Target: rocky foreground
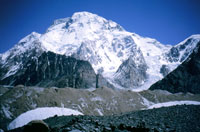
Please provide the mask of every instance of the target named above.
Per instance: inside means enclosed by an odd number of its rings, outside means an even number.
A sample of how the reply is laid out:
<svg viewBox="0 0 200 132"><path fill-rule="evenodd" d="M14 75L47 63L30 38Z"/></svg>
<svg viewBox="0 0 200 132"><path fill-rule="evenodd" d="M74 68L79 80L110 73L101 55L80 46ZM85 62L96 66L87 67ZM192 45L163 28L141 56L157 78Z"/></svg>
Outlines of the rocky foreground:
<svg viewBox="0 0 200 132"><path fill-rule="evenodd" d="M151 131L180 132L195 132L200 131L200 106L188 105L180 105L182 106L165 107L157 109L146 110L134 112L127 113L122 115L102 116L70 116L54 117L44 120L46 124L45 127L47 127L46 131L53 132L65 132L69 131L73 132L77 132L84 131L82 132L94 131L98 132L105 131L142 131L147 132ZM8 132L23 132L27 126L16 129ZM40 125L44 123L42 123L42 121Z"/></svg>

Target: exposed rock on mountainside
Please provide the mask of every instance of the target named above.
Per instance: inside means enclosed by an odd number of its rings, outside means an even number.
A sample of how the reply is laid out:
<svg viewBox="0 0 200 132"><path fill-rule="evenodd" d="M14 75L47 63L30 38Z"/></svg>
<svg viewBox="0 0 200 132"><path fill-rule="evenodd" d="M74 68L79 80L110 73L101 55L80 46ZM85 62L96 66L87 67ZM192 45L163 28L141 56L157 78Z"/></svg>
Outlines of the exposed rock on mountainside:
<svg viewBox="0 0 200 132"><path fill-rule="evenodd" d="M132 88L140 86L143 84L147 77L146 73L147 67L146 63L145 63L144 59L140 59L136 57L138 56L130 56L127 60L122 63L119 68L115 74L115 81L123 87L128 88L132 87ZM136 62L134 61L140 61L140 63Z"/></svg>
<svg viewBox="0 0 200 132"><path fill-rule="evenodd" d="M162 65L162 67L160 69L160 73L165 77L170 71L169 67L166 65Z"/></svg>
<svg viewBox="0 0 200 132"><path fill-rule="evenodd" d="M185 61L188 57L193 51L197 46L198 44L199 41L200 43L200 36L198 35L194 35L192 36L180 43L181 44L176 45L170 49L170 51L166 54L169 61L172 62L181 62Z"/></svg>
<svg viewBox="0 0 200 132"><path fill-rule="evenodd" d="M32 58L36 58L42 54L43 52L43 50L41 46L41 43L38 41L37 40L40 36L40 34L34 33L33 31L33 33L27 36L21 40L11 49L3 54L0 55L2 59L0 63L0 82L5 79L10 77L11 76L17 76L16 74L20 69L23 70L23 65L28 63L27 62Z"/></svg>
<svg viewBox="0 0 200 132"><path fill-rule="evenodd" d="M184 92L184 93L188 92L196 94L200 94L200 41L197 45L196 49L194 49L193 53L180 65L173 71L169 74L163 79L154 84L150 87L150 90L159 89L166 90L173 93Z"/></svg>
<svg viewBox="0 0 200 132"><path fill-rule="evenodd" d="M52 87L50 86L61 87L82 88L87 88L96 87L96 75L91 65L87 61L77 60L75 58L67 57L63 55L58 55L54 53L50 52L44 52L42 55L37 58L30 58L27 62L23 64L23 68L19 70L14 74L0 81L0 84L12 85L16 86L17 85L22 84L26 86L33 86ZM104 78L100 77L99 80L99 84L98 84L101 88L102 84L107 87L109 85Z"/></svg>

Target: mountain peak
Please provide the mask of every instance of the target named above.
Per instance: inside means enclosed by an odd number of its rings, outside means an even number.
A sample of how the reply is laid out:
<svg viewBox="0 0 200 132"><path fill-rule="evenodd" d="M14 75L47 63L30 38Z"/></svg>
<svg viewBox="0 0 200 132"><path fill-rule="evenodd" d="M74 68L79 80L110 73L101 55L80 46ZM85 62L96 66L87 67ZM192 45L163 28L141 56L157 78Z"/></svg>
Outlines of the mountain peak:
<svg viewBox="0 0 200 132"><path fill-rule="evenodd" d="M88 12L84 11L82 12L77 12L73 14L71 18L73 22L76 22L89 25L93 25L94 30L95 29L98 29L97 27L101 27L100 29L103 30L109 30L116 29L122 31L124 30L120 25L110 20L108 20L96 14L95 14Z"/></svg>
<svg viewBox="0 0 200 132"><path fill-rule="evenodd" d="M54 30L66 29L71 31L70 32L75 29L76 30L77 28L82 29L84 28L84 31L87 32L89 30L95 31L96 32L98 30L102 30L119 31L124 31L124 29L118 24L110 20L107 20L104 18L95 14L88 12L84 11L82 12L78 12L74 13L71 17L63 18L55 20L52 26L48 28L47 32Z"/></svg>
<svg viewBox="0 0 200 132"><path fill-rule="evenodd" d="M152 84L163 77L162 72L161 74L160 69L166 65L170 68L165 71L172 71L175 67L179 65L180 61L178 60L184 60L191 54L197 43L195 39L190 40L186 43L179 45L173 46L167 46L162 44L154 39L143 37L125 30L118 24L110 20L107 20L104 18L95 14L84 11L85 12L76 12L70 17L55 20L53 25L48 28L47 32L41 35L35 32L32 33L24 38L16 45L10 50L4 54L0 57L2 61L2 65L6 64L8 73L6 76L14 74L20 67L23 67L24 60L27 60L27 57L37 58L44 52L50 51L54 53L74 57L80 60L84 60L90 62L96 73L99 73L103 75L103 77L112 81L112 83L116 84L113 79L121 65L121 69L120 77L127 78L126 71L134 71L133 75L139 75L142 68L144 77L141 78L140 84L145 84L145 88L147 88ZM133 60L134 64L131 68L122 68L130 65L122 65L130 58ZM199 38L200 40L200 35L192 35L191 38ZM135 77L127 77L130 78L130 82L134 82ZM17 70L15 63L21 64ZM12 63L7 62L13 58L14 58ZM122 70L126 70L125 72Z"/></svg>
<svg viewBox="0 0 200 132"><path fill-rule="evenodd" d="M101 25L101 26L105 24L108 20L107 20L104 18L95 14L94 14L87 12L83 11L85 12L77 12L72 15L71 20L73 23L79 23L79 25L83 25L83 26L96 24L97 27L97 25Z"/></svg>
<svg viewBox="0 0 200 132"><path fill-rule="evenodd" d="M83 12L76 12L71 16L74 17L86 17L84 16L93 17L98 17L98 15L96 14L85 11L81 11Z"/></svg>
<svg viewBox="0 0 200 132"><path fill-rule="evenodd" d="M26 36L18 42L21 43L29 41L32 41L34 39L35 41L35 39L40 37L42 35L36 32L32 32L32 33Z"/></svg>
<svg viewBox="0 0 200 132"><path fill-rule="evenodd" d="M72 17L63 18L57 19L54 21L53 25L57 25L63 23L65 23L71 20L76 21L84 18L85 19L89 19L99 17L101 17L97 15L89 12L84 11L82 12L75 12L72 16ZM103 17L102 19L104 19Z"/></svg>
<svg viewBox="0 0 200 132"><path fill-rule="evenodd" d="M190 36L178 44L176 45L183 45L181 44L186 43L186 41L191 40L196 41L200 41L200 34L194 34Z"/></svg>

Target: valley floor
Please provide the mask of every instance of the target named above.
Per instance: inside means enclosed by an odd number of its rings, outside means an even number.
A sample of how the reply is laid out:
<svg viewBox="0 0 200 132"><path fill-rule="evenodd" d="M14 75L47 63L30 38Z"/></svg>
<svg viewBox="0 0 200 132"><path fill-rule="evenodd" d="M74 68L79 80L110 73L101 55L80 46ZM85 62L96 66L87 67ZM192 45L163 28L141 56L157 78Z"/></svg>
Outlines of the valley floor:
<svg viewBox="0 0 200 132"><path fill-rule="evenodd" d="M0 128L6 130L10 122L11 122L23 113L32 110L39 108L46 107L54 107L67 108L81 112L84 115L89 115L85 117L96 116L104 116L101 118L107 118L107 116L111 116L111 118L115 118L115 116L113 117L110 115L117 115L123 113L132 112L140 110L144 110L151 109L154 111L154 107L156 108L165 106L182 105L187 104L200 105L200 94L181 93L173 94L166 91L160 90L156 90L152 91L148 90L140 92L134 92L130 90L115 90L110 88L104 87L96 89L91 89L87 90L83 89L65 88L59 88L51 87L53 88L30 87L19 86L12 88L2 88L0 99L1 104L0 107ZM165 117L168 121L168 115L166 114L171 114L170 108L164 116L163 114L163 118ZM153 122L154 120L153 116L152 118ZM116 121L117 119L118 116L116 116ZM188 116L188 121L190 121L189 118ZM150 127L151 125L147 126Z"/></svg>

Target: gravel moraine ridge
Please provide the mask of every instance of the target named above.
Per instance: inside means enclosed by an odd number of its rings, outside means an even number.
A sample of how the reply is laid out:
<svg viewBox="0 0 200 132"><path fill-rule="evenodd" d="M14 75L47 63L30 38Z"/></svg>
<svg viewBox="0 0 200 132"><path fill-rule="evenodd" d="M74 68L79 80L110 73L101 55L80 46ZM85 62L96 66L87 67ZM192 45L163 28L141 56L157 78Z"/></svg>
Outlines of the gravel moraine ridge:
<svg viewBox="0 0 200 132"><path fill-rule="evenodd" d="M128 131L153 132L191 132L191 131L195 132L200 131L200 106L190 105L181 105L179 106L165 107L157 109L144 110L140 111L127 113L122 115L104 116L70 116L54 117L44 120L48 125L50 129L50 132L65 132L69 131L74 132L82 132L94 131L99 132L103 131L107 132L111 131L120 132L118 131L128 132ZM18 128L9 132L22 132L23 128Z"/></svg>

